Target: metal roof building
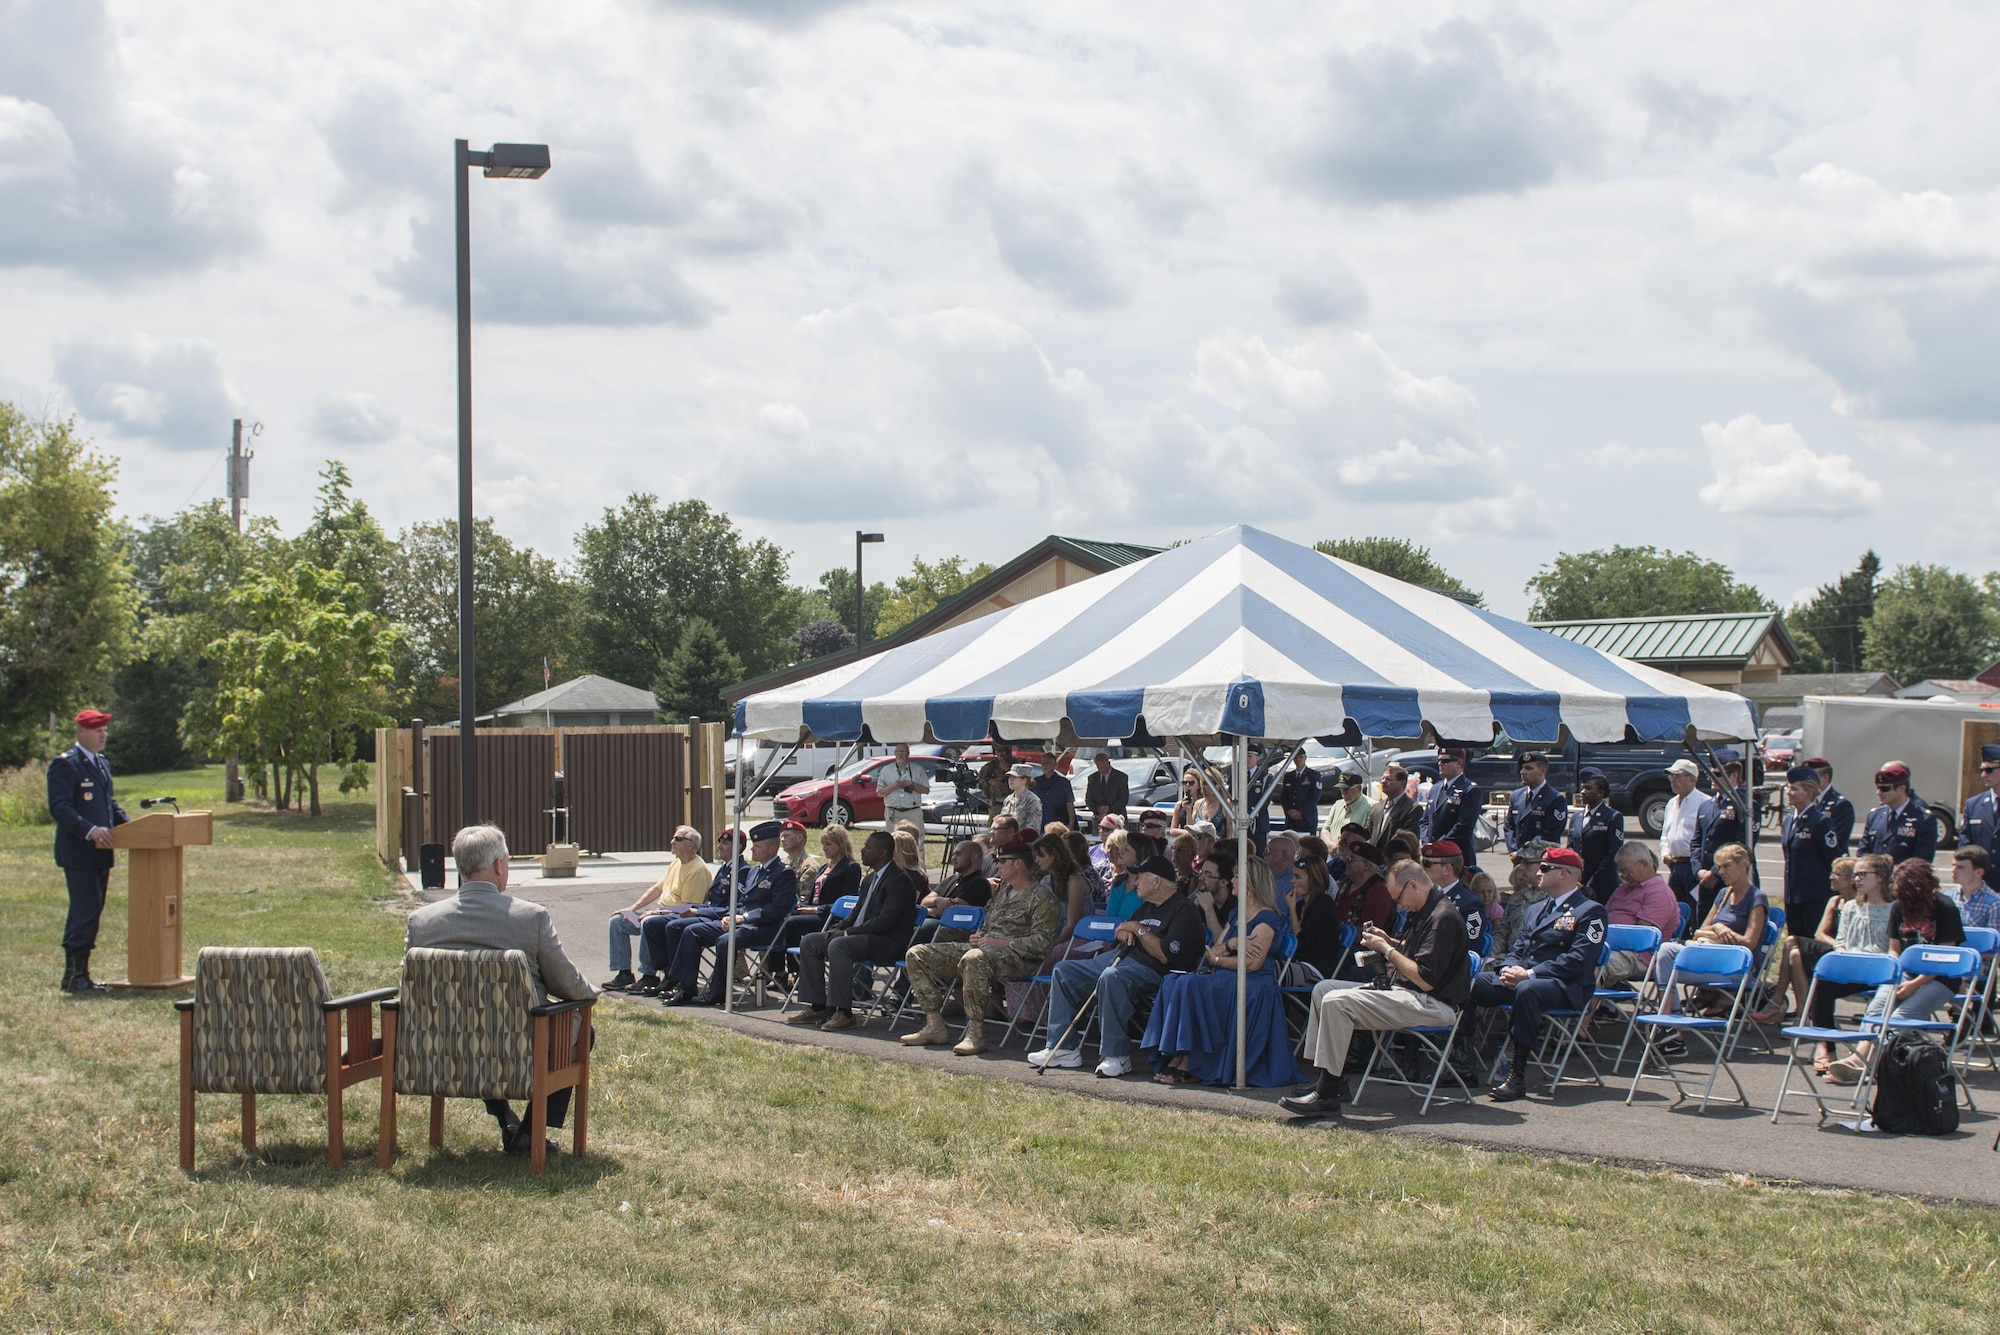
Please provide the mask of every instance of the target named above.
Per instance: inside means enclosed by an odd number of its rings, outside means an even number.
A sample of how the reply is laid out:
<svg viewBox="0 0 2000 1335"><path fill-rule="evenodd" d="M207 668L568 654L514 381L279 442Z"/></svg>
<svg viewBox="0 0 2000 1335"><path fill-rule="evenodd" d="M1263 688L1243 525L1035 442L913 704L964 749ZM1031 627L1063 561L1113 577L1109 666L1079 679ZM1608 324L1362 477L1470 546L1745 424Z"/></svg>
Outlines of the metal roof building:
<svg viewBox="0 0 2000 1335"><path fill-rule="evenodd" d="M1753 682L1771 682L1801 659L1784 626L1780 613L1767 611L1593 620L1531 622L1540 629L1584 645L1712 686L1734 688Z"/></svg>

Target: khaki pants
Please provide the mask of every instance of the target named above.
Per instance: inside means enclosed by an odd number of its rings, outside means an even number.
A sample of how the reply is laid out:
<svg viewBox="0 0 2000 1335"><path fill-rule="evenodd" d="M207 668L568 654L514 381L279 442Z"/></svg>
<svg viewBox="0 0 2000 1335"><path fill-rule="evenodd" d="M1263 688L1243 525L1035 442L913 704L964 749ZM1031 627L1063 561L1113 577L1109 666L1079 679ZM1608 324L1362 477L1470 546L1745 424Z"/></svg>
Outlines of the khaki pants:
<svg viewBox="0 0 2000 1335"><path fill-rule="evenodd" d="M1606 963L1598 972L1598 986L1606 989L1617 988L1630 981L1643 978L1650 967L1650 957L1634 951L1615 950L1609 953Z"/></svg>
<svg viewBox="0 0 2000 1335"><path fill-rule="evenodd" d="M1311 999L1304 1048L1305 1059L1320 1068L1338 1075L1344 1070L1352 1037L1356 1030L1391 1031L1424 1026L1449 1026L1456 1022L1457 1012L1443 1002L1407 987L1376 989L1354 981L1326 980L1315 985Z"/></svg>
<svg viewBox="0 0 2000 1335"><path fill-rule="evenodd" d="M911 993L926 1015L943 1011L945 990L955 977L961 983L960 999L968 1016L984 1016L986 1002L995 995L999 985L1030 973L1036 961L1027 961L1013 951L976 948L961 942L935 942L910 948L905 957Z"/></svg>

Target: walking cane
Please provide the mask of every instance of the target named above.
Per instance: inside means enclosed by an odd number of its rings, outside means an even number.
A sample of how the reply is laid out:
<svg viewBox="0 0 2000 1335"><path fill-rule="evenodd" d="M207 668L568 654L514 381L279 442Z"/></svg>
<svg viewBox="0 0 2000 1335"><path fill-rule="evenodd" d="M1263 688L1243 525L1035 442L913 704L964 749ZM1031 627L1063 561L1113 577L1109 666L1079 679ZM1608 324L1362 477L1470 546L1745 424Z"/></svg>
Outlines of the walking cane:
<svg viewBox="0 0 2000 1335"><path fill-rule="evenodd" d="M1037 1075L1044 1074L1054 1059L1054 1053L1061 1050L1069 1035L1086 1016L1090 1008L1098 1000L1098 993L1094 985L1092 990L1060 1037L1052 1046L1050 1059L1035 1067ZM1114 967L1128 953L1129 945L1119 946L1106 970ZM1055 985L1051 980L1051 996Z"/></svg>

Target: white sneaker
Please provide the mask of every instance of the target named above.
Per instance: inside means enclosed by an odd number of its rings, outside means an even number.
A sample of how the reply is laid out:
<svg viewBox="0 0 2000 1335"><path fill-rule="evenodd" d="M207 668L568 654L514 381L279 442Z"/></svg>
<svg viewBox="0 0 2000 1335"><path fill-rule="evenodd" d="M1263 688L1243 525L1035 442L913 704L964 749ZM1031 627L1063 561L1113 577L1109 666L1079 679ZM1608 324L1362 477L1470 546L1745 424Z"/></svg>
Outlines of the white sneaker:
<svg viewBox="0 0 2000 1335"><path fill-rule="evenodd" d="M1103 1058L1094 1071L1099 1078L1113 1078L1125 1076L1132 1070L1132 1063L1129 1057L1118 1056Z"/></svg>
<svg viewBox="0 0 2000 1335"><path fill-rule="evenodd" d="M1052 1067L1060 1069L1076 1069L1082 1066L1079 1050L1065 1050L1048 1047L1030 1053L1027 1060L1032 1067Z"/></svg>

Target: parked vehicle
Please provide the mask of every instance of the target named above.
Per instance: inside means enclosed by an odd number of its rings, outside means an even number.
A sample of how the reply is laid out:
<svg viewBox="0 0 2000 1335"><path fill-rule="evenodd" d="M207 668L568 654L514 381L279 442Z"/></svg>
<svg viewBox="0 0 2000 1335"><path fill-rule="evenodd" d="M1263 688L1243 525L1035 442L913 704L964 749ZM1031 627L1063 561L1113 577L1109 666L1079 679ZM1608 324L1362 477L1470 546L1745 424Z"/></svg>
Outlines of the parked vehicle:
<svg viewBox="0 0 2000 1335"><path fill-rule="evenodd" d="M884 802L878 787L877 772L893 761L893 756L881 755L858 760L841 770L838 776L806 780L787 787L774 798L773 814L776 819L794 819L809 825L852 825L858 821L881 821L884 816ZM912 766L926 784L934 783L939 771L952 763L941 756L912 756Z"/></svg>
<svg viewBox="0 0 2000 1335"><path fill-rule="evenodd" d="M1776 769L1788 767L1795 762L1794 758L1802 756L1800 731L1768 733L1763 739L1761 747L1763 762L1767 768Z"/></svg>

